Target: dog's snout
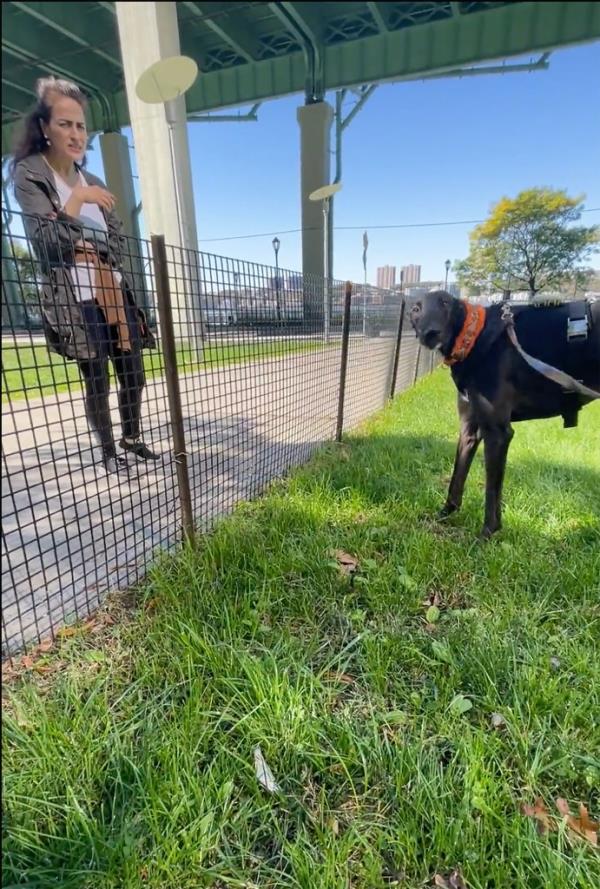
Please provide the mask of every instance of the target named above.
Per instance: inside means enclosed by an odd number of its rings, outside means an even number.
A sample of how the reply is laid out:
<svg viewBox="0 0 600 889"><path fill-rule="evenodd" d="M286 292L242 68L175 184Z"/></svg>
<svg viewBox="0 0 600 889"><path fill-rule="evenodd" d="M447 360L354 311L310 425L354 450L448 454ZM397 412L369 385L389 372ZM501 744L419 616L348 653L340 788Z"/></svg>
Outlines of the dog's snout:
<svg viewBox="0 0 600 889"><path fill-rule="evenodd" d="M424 335L423 339L426 347L432 349L439 343L440 339L440 331L436 329L428 329Z"/></svg>

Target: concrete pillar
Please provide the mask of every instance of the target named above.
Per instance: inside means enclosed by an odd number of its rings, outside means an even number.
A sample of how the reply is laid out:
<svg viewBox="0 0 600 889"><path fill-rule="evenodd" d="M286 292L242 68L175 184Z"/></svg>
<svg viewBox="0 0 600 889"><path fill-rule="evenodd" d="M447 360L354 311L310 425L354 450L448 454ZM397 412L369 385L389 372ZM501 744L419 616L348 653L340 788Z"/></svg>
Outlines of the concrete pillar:
<svg viewBox="0 0 600 889"><path fill-rule="evenodd" d="M297 117L300 128L301 189L302 251L303 273L323 277L325 268L324 255L324 220L322 203L309 201L309 193L330 182L330 135L334 109L325 101L301 106L297 111Z"/></svg>
<svg viewBox="0 0 600 889"><path fill-rule="evenodd" d="M117 132L109 132L100 135L99 140L107 188L116 198L116 211L123 224L123 231L126 238L126 247L123 258L125 271L132 280L137 302L147 312L151 309L144 274L144 260L139 242L140 233L136 199L127 137Z"/></svg>
<svg viewBox="0 0 600 889"><path fill-rule="evenodd" d="M107 132L99 136L100 147L107 187L116 199L116 211L123 223L124 234L130 237L139 237L139 228L135 214L136 202L131 164L127 139L123 134L116 132Z"/></svg>
<svg viewBox="0 0 600 889"><path fill-rule="evenodd" d="M198 246L185 104L184 96L170 103L172 138L171 144L165 106L144 104L136 95L135 88L140 75L152 64L163 58L181 54L175 2L120 2L115 5L121 45L127 97L134 140L144 218L148 234L164 234L167 245L196 251ZM199 291L195 263L181 264L181 254L172 269L171 284L176 337L192 339L192 330L202 335L199 309ZM184 336L186 308L190 327L188 336Z"/></svg>

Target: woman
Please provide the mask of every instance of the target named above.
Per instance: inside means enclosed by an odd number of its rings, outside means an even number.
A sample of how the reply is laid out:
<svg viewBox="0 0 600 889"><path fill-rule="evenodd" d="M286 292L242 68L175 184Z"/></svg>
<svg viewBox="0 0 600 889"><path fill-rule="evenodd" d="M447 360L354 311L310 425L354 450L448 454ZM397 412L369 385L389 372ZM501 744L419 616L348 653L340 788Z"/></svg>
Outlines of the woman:
<svg viewBox="0 0 600 889"><path fill-rule="evenodd" d="M109 471L127 466L125 456L117 455L109 407L109 358L113 364L119 384L119 406L122 426L121 449L144 461L159 459L139 440L142 393L145 382L141 349L156 344L122 270L122 225L114 210L115 199L100 180L83 169L87 138L85 118L86 98L74 83L49 77L36 82L37 106L25 117L23 134L14 151L11 168L16 198L25 216L23 222L28 240L41 264L45 279L41 299L44 328L49 348L78 363L85 383L85 405L89 424L102 449L102 461Z"/></svg>

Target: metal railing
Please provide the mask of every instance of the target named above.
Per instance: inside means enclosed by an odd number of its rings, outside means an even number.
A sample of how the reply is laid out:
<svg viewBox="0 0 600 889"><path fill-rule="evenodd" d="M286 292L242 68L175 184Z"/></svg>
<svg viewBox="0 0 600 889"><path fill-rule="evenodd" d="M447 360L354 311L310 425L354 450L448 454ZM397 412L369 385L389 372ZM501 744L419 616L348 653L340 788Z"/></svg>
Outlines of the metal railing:
<svg viewBox="0 0 600 889"><path fill-rule="evenodd" d="M366 307L359 287L334 280L327 289L322 279L223 257L171 247L162 240L124 242L125 259L138 264L138 283L157 348L139 351L139 324L130 309L127 322L106 323L123 302L112 305L101 288L107 280L96 276L91 292L81 276L68 297L64 282L74 282L73 255L36 257L30 244L14 224L3 233L2 478L2 518L3 657L56 632L63 624L88 617L111 591L128 588L142 578L159 550L175 547L186 533L202 533L240 501L257 496L271 480L306 461L317 448L352 428L433 367L432 356L419 349L409 325L402 296L370 288ZM46 319L50 334L75 357L65 359L32 331L22 333L23 304L31 315ZM139 461L118 446L122 435L134 439L141 395L141 440L160 460ZM113 438L126 465L115 472L114 463L104 461L107 436ZM95 246L95 260L102 261L102 247ZM65 331L65 318L79 330Z"/></svg>

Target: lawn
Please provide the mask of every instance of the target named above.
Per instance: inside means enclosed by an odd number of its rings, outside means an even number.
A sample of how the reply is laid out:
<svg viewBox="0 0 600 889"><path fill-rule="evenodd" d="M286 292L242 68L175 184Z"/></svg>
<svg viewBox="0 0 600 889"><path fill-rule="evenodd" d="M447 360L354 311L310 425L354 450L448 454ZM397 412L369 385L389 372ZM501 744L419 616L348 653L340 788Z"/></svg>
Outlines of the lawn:
<svg viewBox="0 0 600 889"><path fill-rule="evenodd" d="M276 889L417 889L436 885L485 889L591 889L600 885L599 852L561 821L554 800L564 797L574 813L581 802L598 818L600 803L600 451L590 444L600 436L600 406L583 411L578 429L562 430L559 419L518 425L506 478L505 531L488 545L475 542L482 519L482 466L476 459L462 511L444 525L434 522L451 471L456 423L450 376L440 369L339 446L328 446L288 480L275 483L263 499L241 507L196 545L164 560L134 597L114 600L93 624L68 631L53 651L44 652L4 686L3 886L73 889ZM256 779L254 757L258 745L279 787L271 793ZM550 814L537 821L522 812L541 797ZM349 574L340 568L340 550L358 561L358 570Z"/></svg>
<svg viewBox="0 0 600 889"><path fill-rule="evenodd" d="M59 392L81 389L80 373L75 362L67 361L43 345L2 347L2 402L43 397ZM234 344L211 344L205 347L202 362L198 361L193 352L188 347L179 347L177 354L180 373L215 367L222 365L283 356L287 354L308 351L323 347L319 343L282 340L251 341ZM161 349L143 351L146 379L164 375L164 363Z"/></svg>

